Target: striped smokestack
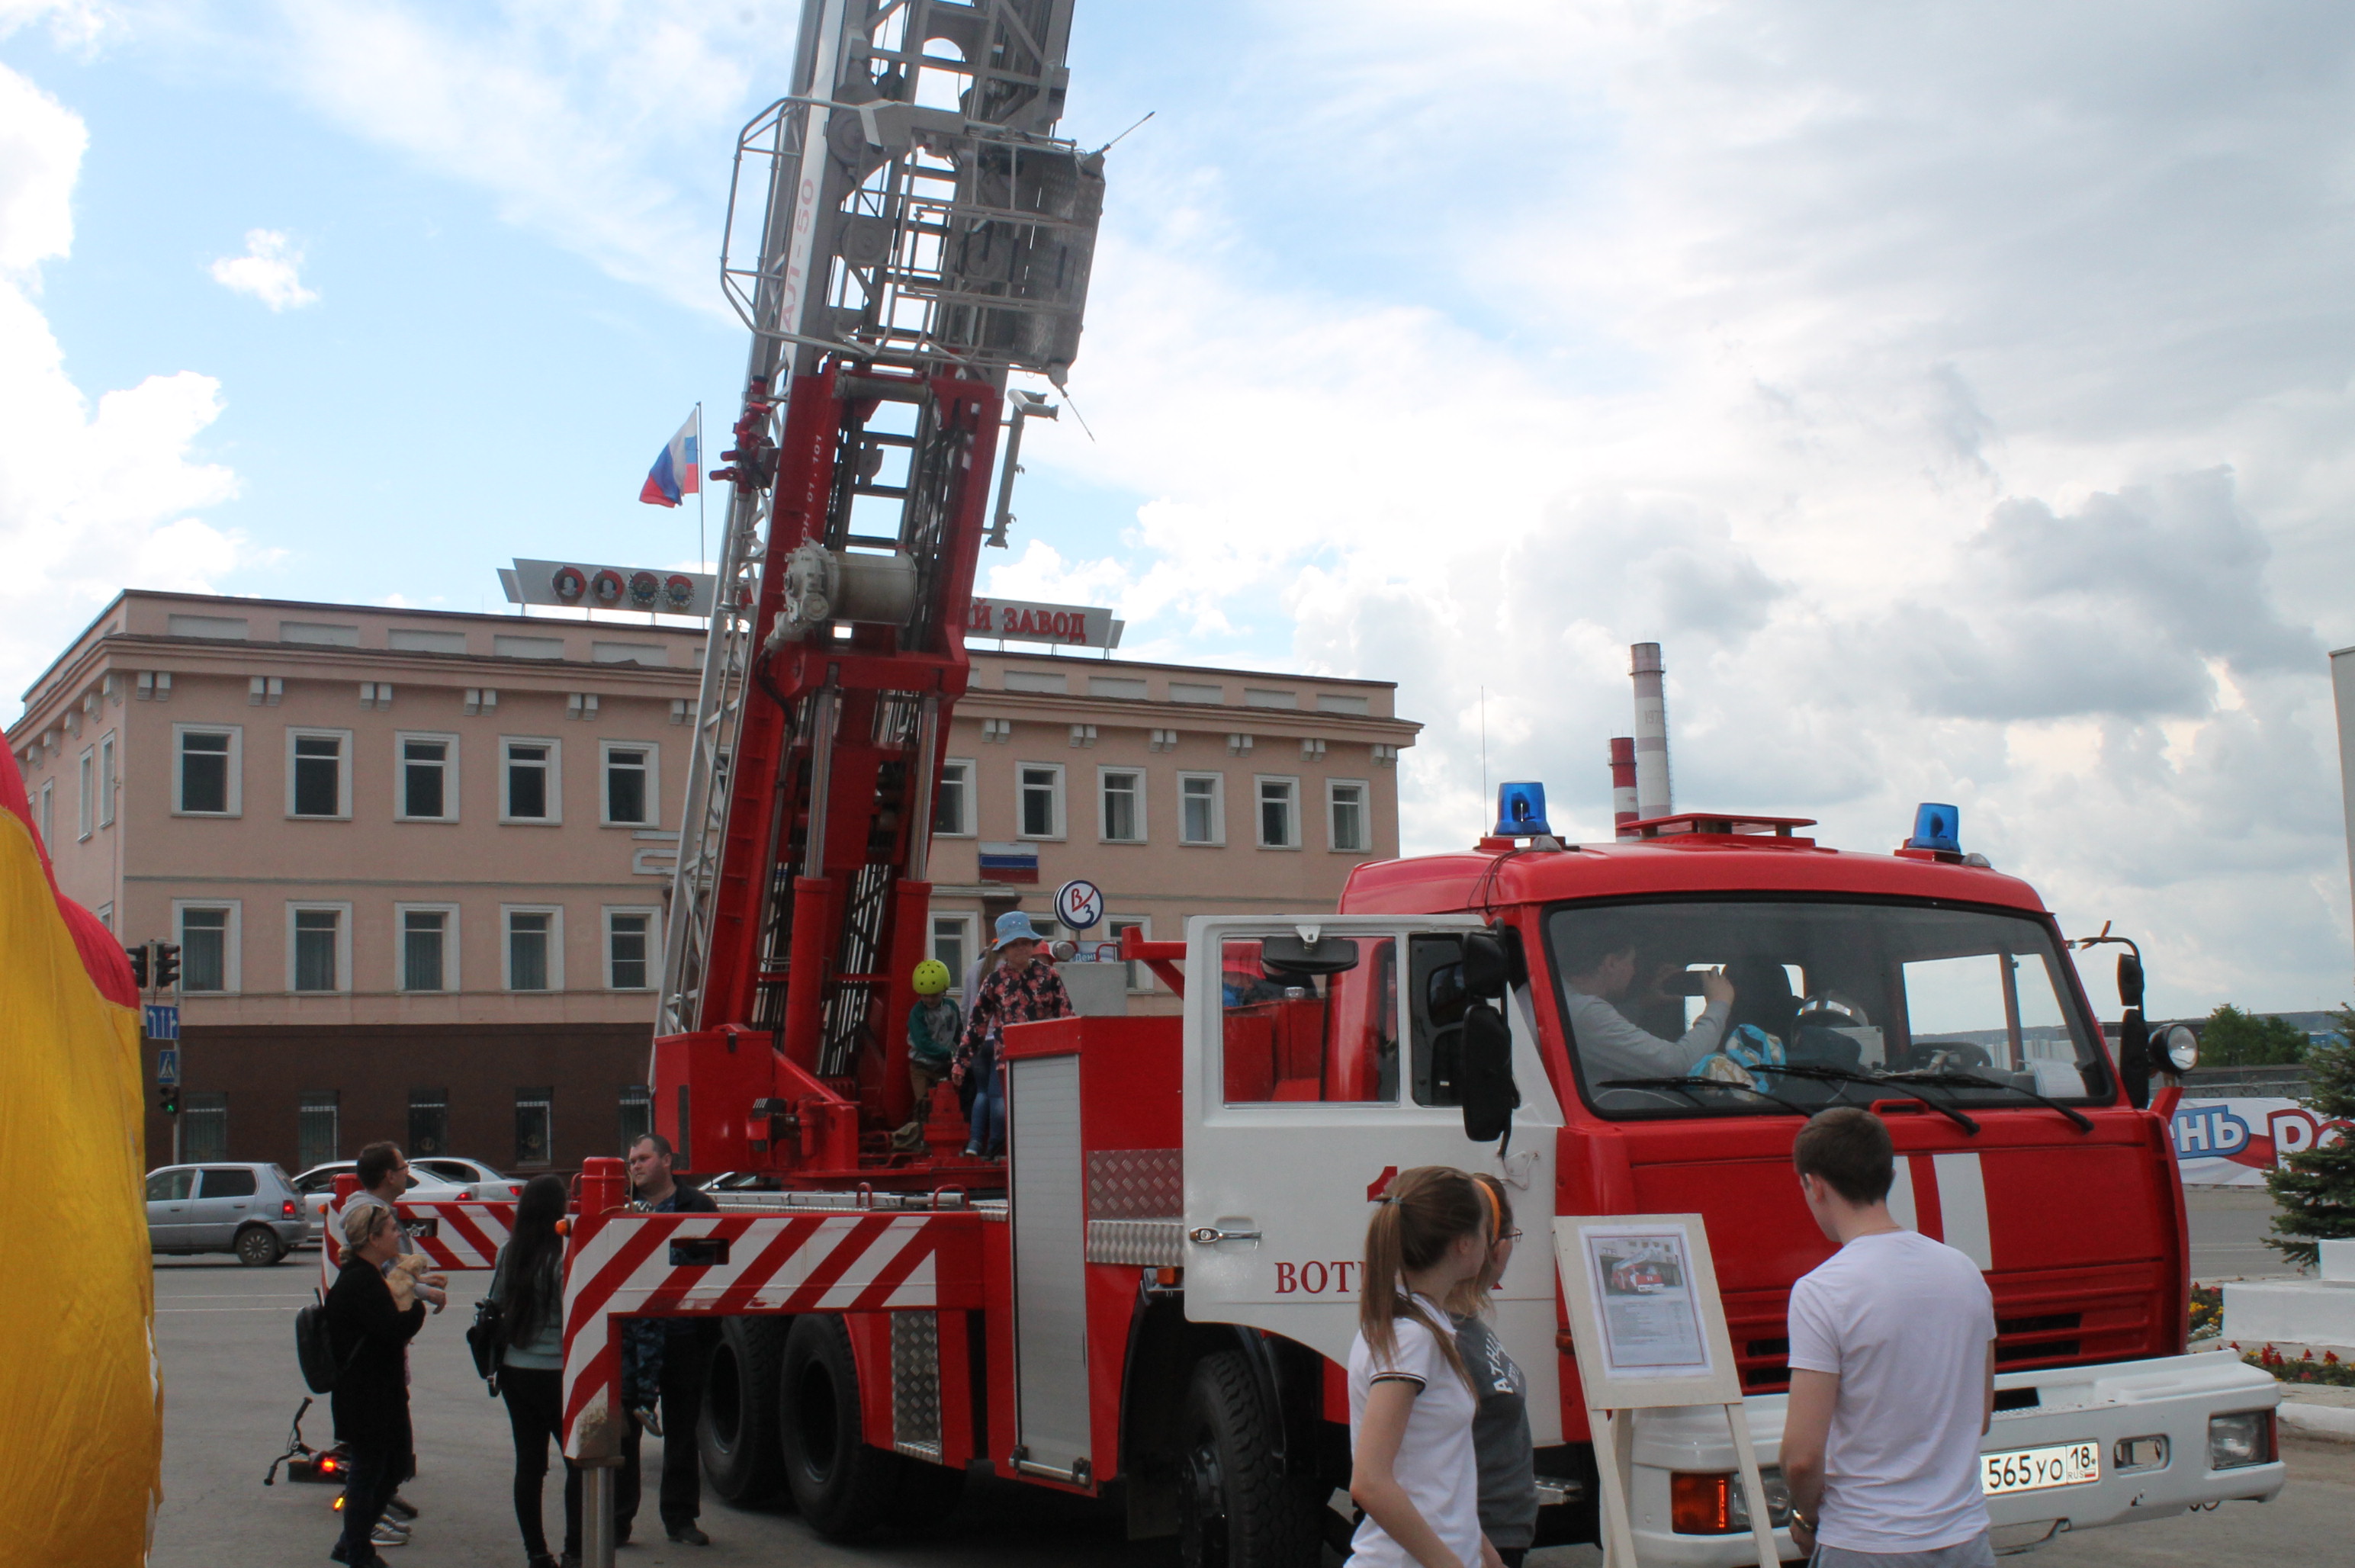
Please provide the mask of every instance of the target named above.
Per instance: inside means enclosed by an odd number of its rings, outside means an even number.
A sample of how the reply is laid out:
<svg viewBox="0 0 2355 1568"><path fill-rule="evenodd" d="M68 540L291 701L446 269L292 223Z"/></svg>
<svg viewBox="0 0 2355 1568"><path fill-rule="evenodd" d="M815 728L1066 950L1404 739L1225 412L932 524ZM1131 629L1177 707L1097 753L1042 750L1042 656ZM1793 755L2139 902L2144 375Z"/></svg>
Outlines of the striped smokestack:
<svg viewBox="0 0 2355 1568"><path fill-rule="evenodd" d="M1637 813L1642 820L1668 816L1673 809L1663 682L1664 671L1660 645L1656 643L1640 643L1630 646L1635 698L1635 752Z"/></svg>
<svg viewBox="0 0 2355 1568"><path fill-rule="evenodd" d="M1630 837L1630 825L1638 820L1636 746L1634 737L1621 736L1609 739L1609 752L1615 836L1623 838Z"/></svg>

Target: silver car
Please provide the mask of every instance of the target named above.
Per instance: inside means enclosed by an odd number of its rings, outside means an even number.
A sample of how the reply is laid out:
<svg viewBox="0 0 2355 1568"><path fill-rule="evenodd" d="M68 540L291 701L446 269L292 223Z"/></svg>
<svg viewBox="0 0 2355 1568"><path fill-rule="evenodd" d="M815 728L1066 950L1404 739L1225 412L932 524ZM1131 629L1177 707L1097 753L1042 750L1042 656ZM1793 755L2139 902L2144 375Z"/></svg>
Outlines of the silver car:
<svg viewBox="0 0 2355 1568"><path fill-rule="evenodd" d="M233 1253L245 1266L271 1266L307 1237L309 1222L294 1188L282 1168L274 1164L218 1162L165 1167L149 1174L146 1184L146 1206L152 1252L158 1253Z"/></svg>

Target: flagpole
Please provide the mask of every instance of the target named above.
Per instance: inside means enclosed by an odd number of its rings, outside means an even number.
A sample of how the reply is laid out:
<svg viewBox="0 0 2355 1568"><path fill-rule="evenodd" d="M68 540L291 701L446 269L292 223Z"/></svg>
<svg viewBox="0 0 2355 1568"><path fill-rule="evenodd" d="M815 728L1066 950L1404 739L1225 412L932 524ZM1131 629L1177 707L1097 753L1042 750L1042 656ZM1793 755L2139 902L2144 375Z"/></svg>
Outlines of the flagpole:
<svg viewBox="0 0 2355 1568"><path fill-rule="evenodd" d="M704 448L704 433L701 422L702 404L699 400L695 407L696 440L698 509L698 572L709 563L705 553L707 534L707 479L709 465Z"/></svg>

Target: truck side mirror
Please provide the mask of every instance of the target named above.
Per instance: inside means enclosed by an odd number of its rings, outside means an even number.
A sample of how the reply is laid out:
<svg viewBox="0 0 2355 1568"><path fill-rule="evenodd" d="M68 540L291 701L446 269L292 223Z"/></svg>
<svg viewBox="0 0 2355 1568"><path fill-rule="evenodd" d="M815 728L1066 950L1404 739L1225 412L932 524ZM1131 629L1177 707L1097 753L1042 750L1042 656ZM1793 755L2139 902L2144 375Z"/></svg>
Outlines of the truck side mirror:
<svg viewBox="0 0 2355 1568"><path fill-rule="evenodd" d="M2143 1006L2145 987L2143 968L2137 957L2130 953L2122 953L2117 961L2117 987L2121 1006L2126 1008L2138 1008Z"/></svg>
<svg viewBox="0 0 2355 1568"><path fill-rule="evenodd" d="M1487 1142L1502 1137L1510 1125L1511 1114L1520 1102L1513 1079L1510 1030L1503 1015L1487 1002L1475 1002L1466 1008L1464 1019L1457 1083L1465 1136L1475 1142Z"/></svg>
<svg viewBox="0 0 2355 1568"><path fill-rule="evenodd" d="M1467 933L1463 942L1463 986L1470 995L1492 1000L1500 999L1509 987L1527 983L1527 971L1518 930L1500 923L1485 931Z"/></svg>
<svg viewBox="0 0 2355 1568"><path fill-rule="evenodd" d="M2150 1102L2152 1068L2147 1025L2138 1009L2129 1008L2125 1012L2120 1028L2118 1056L2120 1072L2129 1103L2137 1110L2147 1108Z"/></svg>

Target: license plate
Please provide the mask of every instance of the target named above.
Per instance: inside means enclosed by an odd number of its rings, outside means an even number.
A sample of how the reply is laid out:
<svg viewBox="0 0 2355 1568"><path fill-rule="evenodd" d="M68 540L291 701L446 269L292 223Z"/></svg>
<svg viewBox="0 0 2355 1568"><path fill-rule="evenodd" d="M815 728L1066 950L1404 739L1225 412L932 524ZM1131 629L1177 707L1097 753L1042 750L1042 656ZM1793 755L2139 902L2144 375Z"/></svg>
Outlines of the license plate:
<svg viewBox="0 0 2355 1568"><path fill-rule="evenodd" d="M2098 1444L2083 1442L1982 1454L1982 1490L1987 1497L2097 1482L2101 1476Z"/></svg>

